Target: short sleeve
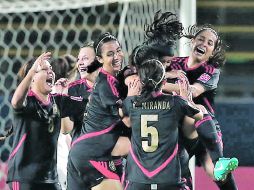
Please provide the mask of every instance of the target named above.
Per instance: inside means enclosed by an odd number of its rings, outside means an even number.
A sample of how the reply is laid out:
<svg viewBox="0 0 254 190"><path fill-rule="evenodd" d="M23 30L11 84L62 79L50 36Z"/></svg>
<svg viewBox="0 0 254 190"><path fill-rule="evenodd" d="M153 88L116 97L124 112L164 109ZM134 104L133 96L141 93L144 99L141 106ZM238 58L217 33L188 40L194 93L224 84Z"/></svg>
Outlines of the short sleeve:
<svg viewBox="0 0 254 190"><path fill-rule="evenodd" d="M205 87L206 91L216 89L219 81L220 71L219 69L214 69L214 71L212 72L206 72L200 75L196 82L201 84Z"/></svg>

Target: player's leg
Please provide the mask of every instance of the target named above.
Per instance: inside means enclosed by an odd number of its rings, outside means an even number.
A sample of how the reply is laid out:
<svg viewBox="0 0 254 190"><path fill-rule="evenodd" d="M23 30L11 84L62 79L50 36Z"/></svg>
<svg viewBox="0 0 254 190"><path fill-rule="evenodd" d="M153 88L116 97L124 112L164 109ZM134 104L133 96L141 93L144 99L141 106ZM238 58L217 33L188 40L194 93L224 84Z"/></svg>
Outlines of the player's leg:
<svg viewBox="0 0 254 190"><path fill-rule="evenodd" d="M92 186L92 190L121 190L123 189L122 185L119 180L107 179L103 179L103 181L99 184L93 187Z"/></svg>
<svg viewBox="0 0 254 190"><path fill-rule="evenodd" d="M115 145L114 148L111 153L112 156L126 156L128 154L130 147L130 139L128 137L124 137L122 136L118 138L118 140Z"/></svg>
<svg viewBox="0 0 254 190"><path fill-rule="evenodd" d="M116 172L119 176L121 179L123 172L124 168L123 161L124 158L123 157L127 155L129 151L130 145L130 138L128 137L120 136L111 153L112 157L114 163L116 168Z"/></svg>
<svg viewBox="0 0 254 190"><path fill-rule="evenodd" d="M212 160L206 149L199 140L197 147L195 151L195 155L197 159L198 160L199 160L207 174L211 177L216 179L215 183L216 183L218 187L222 190L230 190L228 189L236 190L237 188L235 181L232 174L231 173L238 165L238 160L235 158L230 159L228 158L221 158L216 162L212 162ZM222 149L222 142L221 135L218 135L218 145L219 143ZM220 131L219 127L217 126L216 125L216 129ZM223 166L223 169L220 167ZM214 164L216 164L215 166L214 168ZM214 120L213 123L215 124Z"/></svg>
<svg viewBox="0 0 254 190"><path fill-rule="evenodd" d="M193 189L192 178L192 176L189 167L189 155L183 144L185 138L180 135L179 136L179 145L178 154L181 167L181 179L184 184L191 190Z"/></svg>
<svg viewBox="0 0 254 190"><path fill-rule="evenodd" d="M67 190L73 190L71 189L80 190L90 190L90 187L88 187L82 178L79 171L76 168L73 163L71 158L69 156L68 160L67 169Z"/></svg>
<svg viewBox="0 0 254 190"><path fill-rule="evenodd" d="M238 165L238 163L237 159L233 158L234 159L218 159L223 157L221 142L221 138L217 133L216 127L214 121L206 115L205 116L200 122L195 124L196 129L199 134L199 138L206 146L209 152L209 155L202 155L204 161L203 164L205 170L209 176L214 177L218 180L221 181L225 179L229 173L235 169ZM216 166L215 167L219 166L223 163L224 169L219 171L219 173L217 169L214 170L214 165ZM234 185L234 180L230 180L232 185L233 183Z"/></svg>

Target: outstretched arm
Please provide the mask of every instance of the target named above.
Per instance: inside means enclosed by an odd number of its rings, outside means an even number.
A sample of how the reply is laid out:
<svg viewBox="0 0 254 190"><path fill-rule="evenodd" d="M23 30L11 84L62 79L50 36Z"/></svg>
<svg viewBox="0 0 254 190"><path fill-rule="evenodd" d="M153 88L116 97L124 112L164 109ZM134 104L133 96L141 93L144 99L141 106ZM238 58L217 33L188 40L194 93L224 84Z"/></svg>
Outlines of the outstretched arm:
<svg viewBox="0 0 254 190"><path fill-rule="evenodd" d="M11 103L13 107L13 108L17 109L22 107L27 96L28 91L32 82L34 75L41 70L47 69L48 66L44 63L44 62L50 58L51 53L49 52L41 54L41 55L37 58L32 67L29 71L28 73L18 86L13 96Z"/></svg>

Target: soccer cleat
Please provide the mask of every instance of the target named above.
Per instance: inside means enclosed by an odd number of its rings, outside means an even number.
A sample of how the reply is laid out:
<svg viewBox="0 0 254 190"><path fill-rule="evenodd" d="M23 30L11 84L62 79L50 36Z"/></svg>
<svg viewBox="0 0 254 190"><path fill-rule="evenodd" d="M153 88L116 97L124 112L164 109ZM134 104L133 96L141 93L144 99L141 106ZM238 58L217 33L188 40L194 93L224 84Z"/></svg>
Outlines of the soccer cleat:
<svg viewBox="0 0 254 190"><path fill-rule="evenodd" d="M236 158L220 158L216 163L214 169L214 178L219 181L222 181L226 179L227 175L238 167L238 159Z"/></svg>

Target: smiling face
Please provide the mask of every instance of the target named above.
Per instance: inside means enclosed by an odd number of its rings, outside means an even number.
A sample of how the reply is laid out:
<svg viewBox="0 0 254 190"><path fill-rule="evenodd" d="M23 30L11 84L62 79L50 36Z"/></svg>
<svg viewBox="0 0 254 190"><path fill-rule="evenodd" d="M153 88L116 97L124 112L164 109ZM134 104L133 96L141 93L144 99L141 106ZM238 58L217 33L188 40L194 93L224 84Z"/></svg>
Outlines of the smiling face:
<svg viewBox="0 0 254 190"><path fill-rule="evenodd" d="M87 75L87 67L94 61L95 57L95 53L93 48L91 47L83 47L82 49L81 47L78 57L77 64L78 70L81 76L81 78L85 78Z"/></svg>
<svg viewBox="0 0 254 190"><path fill-rule="evenodd" d="M100 62L103 64L103 68L108 72L114 75L118 72L120 71L124 57L124 55L121 48L119 43L115 40L110 40L112 41L105 42L101 47L101 56L99 56L97 57L99 62Z"/></svg>
<svg viewBox="0 0 254 190"><path fill-rule="evenodd" d="M52 69L52 67L48 61L44 61L46 62L44 64L46 69L41 70L37 73L35 75L33 79L33 82L31 88L38 93L45 95L49 94L52 90L53 85L55 81L55 74Z"/></svg>
<svg viewBox="0 0 254 190"><path fill-rule="evenodd" d="M208 30L204 30L200 32L199 33L193 40L192 38L192 52L191 56L192 56L195 61L200 62L208 61L209 57L211 57L213 54L217 40L217 37L212 31Z"/></svg>

